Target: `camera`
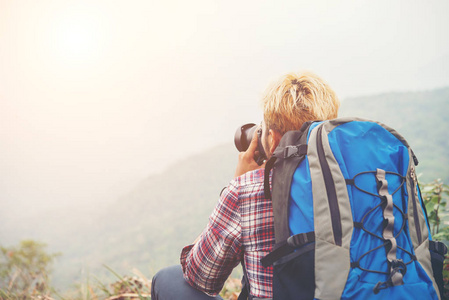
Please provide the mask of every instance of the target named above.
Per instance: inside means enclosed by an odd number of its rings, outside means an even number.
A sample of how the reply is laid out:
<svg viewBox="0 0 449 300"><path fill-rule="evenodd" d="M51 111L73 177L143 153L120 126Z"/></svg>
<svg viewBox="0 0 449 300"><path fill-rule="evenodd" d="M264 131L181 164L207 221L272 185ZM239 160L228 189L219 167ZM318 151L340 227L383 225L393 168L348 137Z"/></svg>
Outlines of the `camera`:
<svg viewBox="0 0 449 300"><path fill-rule="evenodd" d="M258 143L256 152L254 158L258 165L262 165L267 158L261 142L262 132L262 128L253 123L248 123L238 128L235 134L234 138L234 142L236 147L238 151L243 152L247 150L249 146L254 135L255 130L258 137Z"/></svg>

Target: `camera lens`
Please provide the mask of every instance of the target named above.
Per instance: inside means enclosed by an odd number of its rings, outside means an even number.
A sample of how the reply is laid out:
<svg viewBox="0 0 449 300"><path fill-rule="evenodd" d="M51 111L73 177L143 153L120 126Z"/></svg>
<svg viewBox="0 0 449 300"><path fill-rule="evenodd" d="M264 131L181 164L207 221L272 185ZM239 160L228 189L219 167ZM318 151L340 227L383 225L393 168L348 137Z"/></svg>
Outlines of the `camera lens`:
<svg viewBox="0 0 449 300"><path fill-rule="evenodd" d="M258 165L262 165L264 161L267 157L264 151L262 144L262 128L258 127L255 123L248 123L238 128L235 134L234 141L236 147L241 153L247 150L251 142L255 132L257 129L258 141L257 150L255 154L254 159Z"/></svg>
<svg viewBox="0 0 449 300"><path fill-rule="evenodd" d="M247 150L250 144L255 131L257 127L256 124L252 123L248 123L238 128L235 134L234 141L236 148L241 152L243 152Z"/></svg>

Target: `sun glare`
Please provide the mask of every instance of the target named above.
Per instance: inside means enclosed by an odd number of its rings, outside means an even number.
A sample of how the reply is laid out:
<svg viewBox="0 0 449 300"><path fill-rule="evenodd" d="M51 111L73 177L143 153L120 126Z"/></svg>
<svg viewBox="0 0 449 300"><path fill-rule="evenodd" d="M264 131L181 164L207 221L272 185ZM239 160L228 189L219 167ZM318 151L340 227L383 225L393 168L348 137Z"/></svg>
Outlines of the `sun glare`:
<svg viewBox="0 0 449 300"><path fill-rule="evenodd" d="M88 14L79 11L77 12L67 12L60 15L54 22L52 41L54 51L54 55L60 59L70 62L76 63L92 61L96 58L100 49L101 34L99 26L99 20L94 18Z"/></svg>
<svg viewBox="0 0 449 300"><path fill-rule="evenodd" d="M70 24L61 30L61 35L59 40L60 46L60 51L66 55L72 57L78 57L80 58L88 56L92 51L94 47L94 40L91 32L90 32L88 27L83 24Z"/></svg>

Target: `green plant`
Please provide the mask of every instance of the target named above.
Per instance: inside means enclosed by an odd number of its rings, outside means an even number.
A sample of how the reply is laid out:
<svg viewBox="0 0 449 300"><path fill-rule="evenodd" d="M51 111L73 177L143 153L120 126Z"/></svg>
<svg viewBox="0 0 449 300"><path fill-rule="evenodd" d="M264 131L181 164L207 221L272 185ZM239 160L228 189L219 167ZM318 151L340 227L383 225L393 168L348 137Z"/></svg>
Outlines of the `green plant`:
<svg viewBox="0 0 449 300"><path fill-rule="evenodd" d="M4 247L0 247L0 295L2 299L28 299L39 296L48 298L51 292L51 288L49 280L49 275L51 271L50 267L54 260L59 254L48 254L45 250L46 244L41 243L31 240L25 240L20 242L18 246Z"/></svg>
<svg viewBox="0 0 449 300"><path fill-rule="evenodd" d="M447 230L449 224L445 224L444 222L448 215L445 209L446 207L449 194L449 186L446 185L439 179L431 183L421 185L421 189L422 195L426 209L428 214L428 218L431 228L431 233L434 238L438 240L449 241L449 233Z"/></svg>
<svg viewBox="0 0 449 300"><path fill-rule="evenodd" d="M439 179L431 183L423 184L420 186L422 198L427 211L430 228L433 239L441 241L447 245L449 241L449 214L446 208L449 198L449 186L445 184ZM446 256L443 269L444 289L445 298L449 299L449 258Z"/></svg>
<svg viewBox="0 0 449 300"><path fill-rule="evenodd" d="M107 269L119 279L119 280L111 284L112 291L111 292L107 289L105 285L101 285L101 289L109 296L106 300L121 300L128 299L132 300L136 299L143 300L150 300L151 282L147 279L139 272L136 270L138 276L131 276L133 277L123 276L123 277L118 274L112 269L105 265L106 270Z"/></svg>

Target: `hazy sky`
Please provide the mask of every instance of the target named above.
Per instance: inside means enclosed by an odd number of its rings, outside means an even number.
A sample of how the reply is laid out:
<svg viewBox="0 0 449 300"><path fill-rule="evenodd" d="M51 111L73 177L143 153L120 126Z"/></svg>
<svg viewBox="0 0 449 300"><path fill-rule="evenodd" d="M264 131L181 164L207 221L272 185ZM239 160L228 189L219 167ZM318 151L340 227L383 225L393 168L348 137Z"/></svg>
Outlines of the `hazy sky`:
<svg viewBox="0 0 449 300"><path fill-rule="evenodd" d="M307 69L315 72L329 82L341 98L393 91L422 90L449 85L449 1L212 1L126 1L0 0L0 203L14 213L22 209L33 211L70 205L94 206L114 200L149 175L186 156L225 142L232 142L235 129L244 122L259 122L261 118L259 99L266 85L273 79L286 72Z"/></svg>

